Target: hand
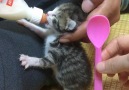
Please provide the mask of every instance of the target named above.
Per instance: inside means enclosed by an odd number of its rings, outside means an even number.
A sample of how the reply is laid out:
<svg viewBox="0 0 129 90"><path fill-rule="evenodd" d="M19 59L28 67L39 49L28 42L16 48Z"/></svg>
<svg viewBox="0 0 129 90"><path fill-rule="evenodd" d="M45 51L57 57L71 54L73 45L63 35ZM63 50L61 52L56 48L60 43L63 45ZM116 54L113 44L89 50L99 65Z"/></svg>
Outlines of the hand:
<svg viewBox="0 0 129 90"><path fill-rule="evenodd" d="M99 72L102 73L110 74L114 74L118 73L120 82L121 82L121 84L127 87L129 87L129 82L128 78L129 74L129 35L125 36L119 37L110 42L103 51L102 54L102 59L103 61L99 63L98 64L96 67Z"/></svg>
<svg viewBox="0 0 129 90"><path fill-rule="evenodd" d="M87 39L86 41L88 41L88 38L87 38L85 29L86 29L87 20L89 20L89 18L95 15L103 15L107 16L111 24L112 25L119 20L120 16L120 6L121 0L83 0L82 7L83 11L87 13L87 12L91 12L90 13L87 18L85 22L77 28L76 32L75 32L71 34L67 34L63 36L60 40L60 42L64 42L63 43L67 42L76 41L82 39Z"/></svg>

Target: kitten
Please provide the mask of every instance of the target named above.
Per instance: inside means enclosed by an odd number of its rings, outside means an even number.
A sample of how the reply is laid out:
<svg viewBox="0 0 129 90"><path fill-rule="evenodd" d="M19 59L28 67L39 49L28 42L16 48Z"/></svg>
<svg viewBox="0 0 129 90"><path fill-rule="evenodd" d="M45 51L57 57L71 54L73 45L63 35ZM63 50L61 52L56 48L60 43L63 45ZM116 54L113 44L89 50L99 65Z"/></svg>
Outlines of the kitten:
<svg viewBox="0 0 129 90"><path fill-rule="evenodd" d="M25 68L34 67L47 68L51 68L54 70L55 76L60 85L62 86L64 90L85 90L86 87L88 87L91 81L92 75L91 67L84 50L81 45L79 41L68 43L61 43L59 42L59 38L65 33L71 33L75 31L77 27L78 26L85 20L86 16L86 15L81 9L81 8L76 5L72 3L65 3L55 8L53 11L49 11L48 14L47 21L48 19L48 24L46 24L46 28L43 28L33 24L25 20L23 20L17 21L20 23L29 28L43 38L45 38L45 55L43 58L31 57L23 54L20 56L20 60L23 66L25 66Z"/></svg>

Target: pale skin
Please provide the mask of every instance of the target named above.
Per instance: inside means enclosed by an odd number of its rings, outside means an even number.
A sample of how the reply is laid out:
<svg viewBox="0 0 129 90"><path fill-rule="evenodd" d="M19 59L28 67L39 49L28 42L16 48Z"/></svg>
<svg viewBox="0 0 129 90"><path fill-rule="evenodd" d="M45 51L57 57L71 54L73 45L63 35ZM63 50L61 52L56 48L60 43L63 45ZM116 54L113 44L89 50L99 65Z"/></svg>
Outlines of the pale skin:
<svg viewBox="0 0 129 90"><path fill-rule="evenodd" d="M71 34L67 34L63 36L60 40L60 42L66 43L67 42L76 41L81 39L85 39L86 42L89 42L86 35L86 26L87 22L89 19L90 18L95 15L106 15L104 16L108 17L109 20L111 25L112 25L119 20L120 16L120 8L121 0L83 0L82 7L83 11L86 12L90 12L90 13L86 19L86 21L81 25L77 28L77 31Z"/></svg>
<svg viewBox="0 0 129 90"><path fill-rule="evenodd" d="M115 39L110 42L104 49L102 53L102 59L103 61L98 64L96 68L97 68L97 70L101 73L105 73L110 75L108 76L113 76L118 73L119 78L121 85L129 88L129 82L128 78L129 74L129 35L125 35L127 36L122 36Z"/></svg>

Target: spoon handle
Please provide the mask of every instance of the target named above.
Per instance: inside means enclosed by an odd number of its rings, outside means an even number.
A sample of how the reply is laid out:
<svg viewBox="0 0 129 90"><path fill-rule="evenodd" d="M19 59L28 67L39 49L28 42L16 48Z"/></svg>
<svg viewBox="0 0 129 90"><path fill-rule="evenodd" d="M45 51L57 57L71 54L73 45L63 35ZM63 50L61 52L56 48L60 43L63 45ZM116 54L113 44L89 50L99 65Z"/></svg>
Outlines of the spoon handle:
<svg viewBox="0 0 129 90"><path fill-rule="evenodd" d="M103 90L102 78L102 74L98 73L96 69L97 68L93 69L95 70L94 79L94 90ZM96 66L101 60L101 48L99 48L95 47L95 66L96 68Z"/></svg>

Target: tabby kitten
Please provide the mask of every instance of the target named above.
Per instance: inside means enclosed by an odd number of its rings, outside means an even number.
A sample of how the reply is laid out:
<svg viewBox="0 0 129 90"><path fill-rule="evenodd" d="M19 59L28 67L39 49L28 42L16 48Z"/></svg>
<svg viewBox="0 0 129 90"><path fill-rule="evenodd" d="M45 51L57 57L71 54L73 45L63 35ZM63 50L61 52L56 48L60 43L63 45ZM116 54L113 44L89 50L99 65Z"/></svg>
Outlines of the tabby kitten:
<svg viewBox="0 0 129 90"><path fill-rule="evenodd" d="M59 38L65 33L71 33L75 31L78 25L79 25L85 20L86 16L86 15L81 9L81 8L76 5L72 3L65 3L57 7L52 11L49 11L48 14L47 21L48 19L48 24L46 24L46 28L43 28L33 24L29 22L24 20L21 20L18 22L29 28L40 36L44 38L45 38L45 55L43 58L31 57L23 54L20 56L20 60L23 66L25 66L25 68L34 67L47 68L51 68L54 70L55 76L60 85L62 86L64 90L83 90L87 87L88 87L91 81L92 74L91 69L91 67L84 50L81 45L79 41L68 43L61 43L59 42Z"/></svg>

